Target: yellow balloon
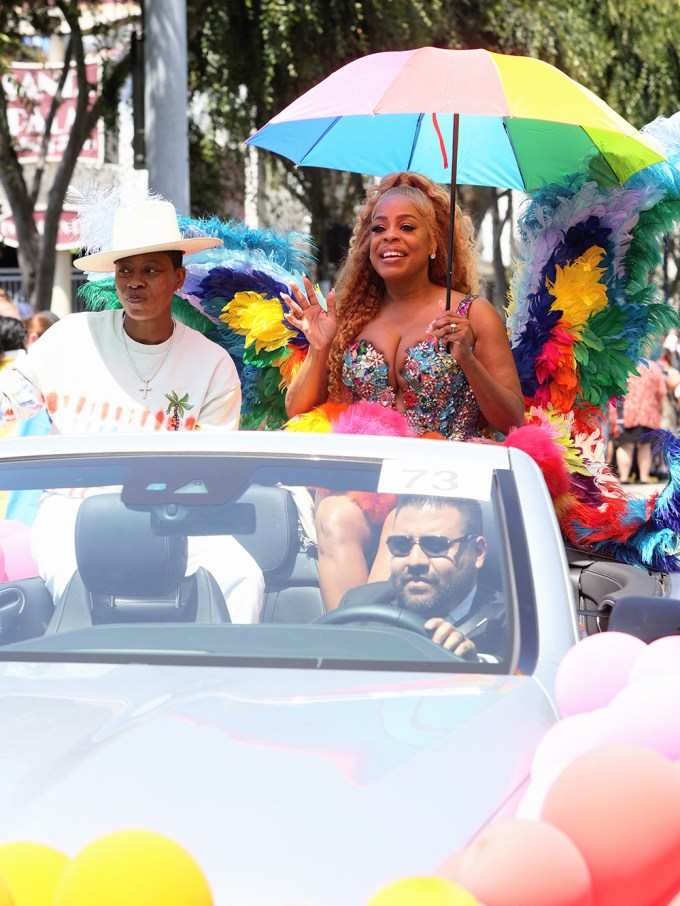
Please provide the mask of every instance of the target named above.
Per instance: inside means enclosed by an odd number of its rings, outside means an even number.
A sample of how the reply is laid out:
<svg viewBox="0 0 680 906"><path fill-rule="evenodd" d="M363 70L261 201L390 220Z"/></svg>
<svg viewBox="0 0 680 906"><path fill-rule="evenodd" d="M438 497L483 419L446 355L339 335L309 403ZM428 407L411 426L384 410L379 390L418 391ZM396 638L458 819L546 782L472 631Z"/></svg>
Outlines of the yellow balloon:
<svg viewBox="0 0 680 906"><path fill-rule="evenodd" d="M369 900L366 906L480 906L479 901L469 892L456 883L440 878L426 876L406 878L390 884L379 891Z"/></svg>
<svg viewBox="0 0 680 906"><path fill-rule="evenodd" d="M7 884L12 895L12 902L17 906L51 906L55 888L69 861L65 854L47 845L27 842L18 842L0 845L0 874ZM5 902L0 898L0 906Z"/></svg>
<svg viewBox="0 0 680 906"><path fill-rule="evenodd" d="M16 904L9 887L6 881L0 875L0 906L16 906Z"/></svg>
<svg viewBox="0 0 680 906"><path fill-rule="evenodd" d="M65 871L57 887L52 906L150 906L212 906L213 900L207 881L196 861L183 847L161 834L145 831L121 831L99 838L76 854Z"/></svg>

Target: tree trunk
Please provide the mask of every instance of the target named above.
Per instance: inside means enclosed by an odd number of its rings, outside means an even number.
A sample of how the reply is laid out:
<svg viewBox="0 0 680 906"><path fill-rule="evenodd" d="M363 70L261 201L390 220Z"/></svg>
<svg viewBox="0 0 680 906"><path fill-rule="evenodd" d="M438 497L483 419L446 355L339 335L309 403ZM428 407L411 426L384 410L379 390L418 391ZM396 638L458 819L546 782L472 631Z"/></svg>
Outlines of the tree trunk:
<svg viewBox="0 0 680 906"><path fill-rule="evenodd" d="M65 66L74 60L77 73L78 93L71 133L60 161L53 173L47 200L42 236L38 232L34 218L35 204L41 194L41 184L49 170L45 166L52 124L61 100L59 92L53 99L48 116L39 159L31 175L30 187L14 147L7 116L7 96L0 85L0 178L14 218L18 245L18 257L25 297L36 310L50 309L53 289L59 223L66 195L79 155L86 140L105 111L115 110L119 90L130 69L130 53L110 67L98 96L91 104L93 87L87 83L84 45L80 25L78 4L65 0L54 1L70 31L69 45L65 58Z"/></svg>
<svg viewBox="0 0 680 906"><path fill-rule="evenodd" d="M35 234L35 252L32 253L31 248L32 243L23 242L19 239L17 250L17 255L22 284L23 295L26 301L31 303L35 292L37 276L37 263L39 259L38 247L39 245L39 237L36 229ZM17 227L17 235L20 235Z"/></svg>
<svg viewBox="0 0 680 906"><path fill-rule="evenodd" d="M503 259L502 250L502 239L504 230L508 220L508 212L502 219L499 212L499 200L501 196L496 190L492 209L493 239L492 257L494 274L494 289L492 301L495 307L503 311L507 305L508 286L506 264ZM510 203L507 211L511 211ZM501 193L505 196L509 193Z"/></svg>
<svg viewBox="0 0 680 906"><path fill-rule="evenodd" d="M56 245L58 225L58 216L56 228L48 226L48 216L50 212L49 206L45 214L44 231L40 243L40 250L38 260L38 266L36 271L34 292L29 300L35 311L49 310L51 308L56 262Z"/></svg>

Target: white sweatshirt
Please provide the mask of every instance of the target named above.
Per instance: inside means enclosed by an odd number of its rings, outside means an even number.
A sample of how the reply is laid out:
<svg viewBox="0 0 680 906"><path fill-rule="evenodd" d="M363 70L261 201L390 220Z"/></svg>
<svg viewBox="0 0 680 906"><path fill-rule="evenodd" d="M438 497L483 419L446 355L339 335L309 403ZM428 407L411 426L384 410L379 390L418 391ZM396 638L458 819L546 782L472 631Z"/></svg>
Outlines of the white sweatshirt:
<svg viewBox="0 0 680 906"><path fill-rule="evenodd" d="M123 333L123 313L121 309L68 315L55 324L30 346L29 351L0 376L0 417L7 422L30 417L45 406L51 419L53 433L78 434L200 429L237 430L240 418L241 388L235 365L225 350L193 329L176 321L173 337L161 344L151 346L138 343Z"/></svg>

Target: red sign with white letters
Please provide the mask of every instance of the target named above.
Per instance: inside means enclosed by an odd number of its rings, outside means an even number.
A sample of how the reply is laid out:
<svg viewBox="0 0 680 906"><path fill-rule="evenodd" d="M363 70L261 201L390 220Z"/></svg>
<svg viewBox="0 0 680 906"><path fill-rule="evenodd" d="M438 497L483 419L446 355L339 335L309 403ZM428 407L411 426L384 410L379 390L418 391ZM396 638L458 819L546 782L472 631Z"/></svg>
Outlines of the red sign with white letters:
<svg viewBox="0 0 680 906"><path fill-rule="evenodd" d="M56 249L71 251L77 249L79 244L79 235L76 224L77 212L66 206L60 215L59 226ZM19 246L16 230L16 225L12 214L0 217L0 236L5 245L15 248ZM43 233L45 213L45 205L39 205L34 212L34 218L39 234Z"/></svg>
<svg viewBox="0 0 680 906"><path fill-rule="evenodd" d="M63 69L61 64L39 64L22 63L13 65L3 77L3 86L7 99L7 112L10 132L20 162L29 162L37 159L46 130L46 122L52 100L56 94ZM62 100L52 124L47 155L47 160L59 161L62 157L74 122L78 88L75 66L71 65L67 74L62 92ZM79 159L98 164L103 162L103 130L99 122L81 149ZM91 86L91 103L95 102L101 69L97 62L86 64L87 81Z"/></svg>

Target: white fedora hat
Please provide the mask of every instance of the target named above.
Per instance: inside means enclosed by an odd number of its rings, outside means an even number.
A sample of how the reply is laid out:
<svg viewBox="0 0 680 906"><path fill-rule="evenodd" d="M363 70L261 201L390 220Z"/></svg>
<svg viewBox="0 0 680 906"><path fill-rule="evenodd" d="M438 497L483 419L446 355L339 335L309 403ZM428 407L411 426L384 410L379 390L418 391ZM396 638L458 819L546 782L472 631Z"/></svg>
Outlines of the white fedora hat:
<svg viewBox="0 0 680 906"><path fill-rule="evenodd" d="M83 271L105 273L115 271L115 262L123 258L156 251L177 250L189 255L210 248L222 245L222 240L214 237L183 238L180 234L175 207L171 202L163 200L148 200L129 207L119 207L115 213L112 248L107 251L101 251L74 260L74 266Z"/></svg>

